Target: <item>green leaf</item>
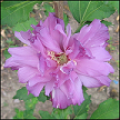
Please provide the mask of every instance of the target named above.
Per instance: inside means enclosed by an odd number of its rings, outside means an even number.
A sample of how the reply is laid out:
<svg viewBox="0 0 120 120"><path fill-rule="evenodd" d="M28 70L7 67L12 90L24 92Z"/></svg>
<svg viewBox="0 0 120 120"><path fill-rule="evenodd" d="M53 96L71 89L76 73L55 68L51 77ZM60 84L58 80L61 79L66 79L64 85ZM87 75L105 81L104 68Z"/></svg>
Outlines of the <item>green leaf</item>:
<svg viewBox="0 0 120 120"><path fill-rule="evenodd" d="M74 119L86 119L88 115L87 113L84 113L80 115L75 117Z"/></svg>
<svg viewBox="0 0 120 120"><path fill-rule="evenodd" d="M7 59L11 57L11 55L8 51L8 49L5 49L3 53L6 59Z"/></svg>
<svg viewBox="0 0 120 120"><path fill-rule="evenodd" d="M18 32L22 31L26 31L30 29L31 30L33 30L33 28L31 28L31 24L37 25L37 21L33 18L30 18L30 19L24 22L18 23L15 25L15 28L14 26L12 30L14 31L18 31Z"/></svg>
<svg viewBox="0 0 120 120"><path fill-rule="evenodd" d="M54 119L54 117L52 117L50 113L47 111L41 111L40 109L39 113L42 119Z"/></svg>
<svg viewBox="0 0 120 120"><path fill-rule="evenodd" d="M68 107L65 109L59 109L53 108L52 117L53 115L55 119L68 119L70 114L72 114L72 110L70 105L69 107Z"/></svg>
<svg viewBox="0 0 120 120"><path fill-rule="evenodd" d="M28 92L26 88L24 87L20 88L22 89L17 90L17 91L16 95L12 98L14 99L25 100L27 100L35 97L30 93L28 96Z"/></svg>
<svg viewBox="0 0 120 120"><path fill-rule="evenodd" d="M112 25L112 23L104 20L102 20L101 23L105 24L107 27L111 25Z"/></svg>
<svg viewBox="0 0 120 120"><path fill-rule="evenodd" d="M9 38L6 42L10 45L12 45L14 42L10 39Z"/></svg>
<svg viewBox="0 0 120 120"><path fill-rule="evenodd" d="M1 4L1 6L8 9L12 7L16 7L20 5L21 4L22 6L23 2L21 1L11 1L13 2L9 1L3 1Z"/></svg>
<svg viewBox="0 0 120 120"><path fill-rule="evenodd" d="M118 101L115 99L109 98L109 99L102 102L99 106L97 110L92 114L90 119L114 119L119 118L119 101Z"/></svg>
<svg viewBox="0 0 120 120"><path fill-rule="evenodd" d="M119 1L109 1L112 6L116 9L117 9L118 15L119 13Z"/></svg>
<svg viewBox="0 0 120 120"><path fill-rule="evenodd" d="M106 4L106 1L68 1L68 4L71 12L74 18L81 24L85 21L93 21L95 19L101 19L101 20L105 18L107 18L112 14L116 11L115 10L113 6L108 2Z"/></svg>
<svg viewBox="0 0 120 120"><path fill-rule="evenodd" d="M81 28L85 25L88 24L89 26L92 21L85 21L87 22L83 22L82 25L80 25L76 31L75 32L75 33L80 32Z"/></svg>
<svg viewBox="0 0 120 120"><path fill-rule="evenodd" d="M63 13L63 18L65 25L66 27L69 21L67 14Z"/></svg>
<svg viewBox="0 0 120 120"><path fill-rule="evenodd" d="M15 119L36 119L33 115L33 109L21 111L18 110L20 109L15 108L16 115L12 118Z"/></svg>
<svg viewBox="0 0 120 120"><path fill-rule="evenodd" d="M30 109L34 109L36 104L37 104L38 100L37 98L31 98L33 99L26 100L25 103L25 107L27 110Z"/></svg>
<svg viewBox="0 0 120 120"><path fill-rule="evenodd" d="M24 110L24 114L23 115L24 119L35 119L37 118L33 116L33 109L29 109L31 110Z"/></svg>
<svg viewBox="0 0 120 120"><path fill-rule="evenodd" d="M17 108L15 108L16 115L12 118L15 119L23 119L23 116L24 112L23 111L19 111L19 109Z"/></svg>
<svg viewBox="0 0 120 120"><path fill-rule="evenodd" d="M82 90L85 91L89 89L84 86L82 86Z"/></svg>
<svg viewBox="0 0 120 120"><path fill-rule="evenodd" d="M82 115L83 113L87 113L87 112L89 108L89 104L91 103L90 96L89 97L89 98L84 100L82 104L80 106L76 105L73 106L74 112L75 115L78 116Z"/></svg>
<svg viewBox="0 0 120 120"><path fill-rule="evenodd" d="M44 88L40 93L41 94L37 97L39 101L44 102L49 99L49 97L45 96L44 92Z"/></svg>
<svg viewBox="0 0 120 120"><path fill-rule="evenodd" d="M55 12L55 10L47 3L45 4L44 5L45 11L45 15L48 16L49 12Z"/></svg>
<svg viewBox="0 0 120 120"><path fill-rule="evenodd" d="M33 5L37 3L42 3L42 1L3 1L1 4L1 24L3 25L7 25L11 27L15 26L17 24L15 23L22 22L23 22L29 19L29 14L32 10L33 9Z"/></svg>
<svg viewBox="0 0 120 120"><path fill-rule="evenodd" d="M9 48L20 47L17 45L10 45Z"/></svg>
<svg viewBox="0 0 120 120"><path fill-rule="evenodd" d="M85 100L83 102L80 106L76 105L73 106L74 113L75 115L75 119L82 118L80 119L84 118L87 118L87 113L89 109L89 106L91 102L90 98L92 97L90 96L86 93L87 88L83 86L82 87Z"/></svg>

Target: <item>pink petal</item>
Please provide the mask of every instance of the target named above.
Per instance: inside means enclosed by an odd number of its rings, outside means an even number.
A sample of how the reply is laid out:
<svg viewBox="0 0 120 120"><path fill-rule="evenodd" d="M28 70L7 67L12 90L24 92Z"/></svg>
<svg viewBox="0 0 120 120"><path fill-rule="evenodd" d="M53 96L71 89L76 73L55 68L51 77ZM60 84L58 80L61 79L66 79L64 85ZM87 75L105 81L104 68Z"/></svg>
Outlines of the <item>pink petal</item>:
<svg viewBox="0 0 120 120"><path fill-rule="evenodd" d="M80 80L81 79L76 79L74 82L74 89L73 93L72 100L73 105L77 105L76 104L80 105L84 100L84 98L82 90L82 84Z"/></svg>
<svg viewBox="0 0 120 120"><path fill-rule="evenodd" d="M46 60L41 54L40 52L39 57L39 69L42 75L44 75L44 74L48 67L47 68Z"/></svg>
<svg viewBox="0 0 120 120"><path fill-rule="evenodd" d="M105 48L99 47L93 47L95 48L90 48L90 50L92 53L92 54L95 58L96 59L102 61L110 61L111 57L112 58L108 51L105 50Z"/></svg>
<svg viewBox="0 0 120 120"><path fill-rule="evenodd" d="M80 80L85 87L90 88L100 87L104 85L105 84L103 84L98 80L94 78L82 75L79 75Z"/></svg>
<svg viewBox="0 0 120 120"><path fill-rule="evenodd" d="M43 27L49 27L50 31L51 30L53 29L54 31L54 27L58 24L60 24L61 25L63 30L64 30L64 21L60 19L55 16L55 13L49 13L49 15L45 21L44 20Z"/></svg>
<svg viewBox="0 0 120 120"><path fill-rule="evenodd" d="M9 67L14 68L12 67L17 67L21 68L22 67L29 66L37 68L39 63L38 55L37 54L34 50L29 47L18 47L16 48L9 48L8 51L11 55L12 53L12 57L7 60L4 67Z"/></svg>
<svg viewBox="0 0 120 120"><path fill-rule="evenodd" d="M46 83L45 89L45 93L48 97L49 95L49 94L53 89L54 85L54 81L55 81L53 77L49 82Z"/></svg>
<svg viewBox="0 0 120 120"><path fill-rule="evenodd" d="M30 41L29 40L31 37L31 33L29 29L28 31L24 32L23 31L19 32L15 31L15 37L16 37L22 42L28 45L29 47L30 45Z"/></svg>
<svg viewBox="0 0 120 120"><path fill-rule="evenodd" d="M64 109L69 106L72 102L71 103L71 99L68 99L64 93L59 89L54 89L52 92L52 99L53 107L57 108Z"/></svg>
<svg viewBox="0 0 120 120"><path fill-rule="evenodd" d="M96 76L98 76L102 74L102 75L106 75L107 76L110 72L113 73L114 71L114 70L110 64L106 62L99 61L92 59L82 59L84 60L80 60L77 64L76 71L81 74L85 75L89 75L93 77Z"/></svg>
<svg viewBox="0 0 120 120"><path fill-rule="evenodd" d="M69 74L70 80L74 81L78 76L78 74L76 72L72 71L71 70L70 76Z"/></svg>
<svg viewBox="0 0 120 120"><path fill-rule="evenodd" d="M78 36L78 33L77 36L73 36L82 43L86 48L95 47L103 46L105 43L109 38L108 28L100 22L101 21L96 19L94 20L93 20L91 24L89 26L87 25L84 26L81 30Z"/></svg>
<svg viewBox="0 0 120 120"><path fill-rule="evenodd" d="M64 50L66 50L68 46L69 41L71 34L71 28L69 23L66 28L67 28L67 35L68 33L67 39L62 41L63 46Z"/></svg>
<svg viewBox="0 0 120 120"><path fill-rule="evenodd" d="M64 73L68 75L69 75L72 70L73 72L73 68L74 69L76 65L73 61L69 61L69 62L60 67L60 70Z"/></svg>
<svg viewBox="0 0 120 120"><path fill-rule="evenodd" d="M62 26L59 24L58 23L55 27L55 29L59 31L64 37L67 37L63 29L62 30Z"/></svg>
<svg viewBox="0 0 120 120"><path fill-rule="evenodd" d="M38 70L34 68L30 67L23 67L19 69L18 72L19 82L25 83L26 82L35 76L39 74L40 74Z"/></svg>
<svg viewBox="0 0 120 120"><path fill-rule="evenodd" d="M111 82L111 80L106 76L101 76L103 75L96 77L96 79L97 79L103 84L109 87Z"/></svg>
<svg viewBox="0 0 120 120"><path fill-rule="evenodd" d="M49 76L42 77L39 75L37 75L33 77L28 81L28 83L30 87L35 85L36 84L41 83L45 83L51 80L51 77Z"/></svg>
<svg viewBox="0 0 120 120"><path fill-rule="evenodd" d="M74 84L71 80L67 80L64 84L62 84L60 88L62 91L63 93L64 91L64 93L68 99L71 99L72 97L73 92L74 88Z"/></svg>
<svg viewBox="0 0 120 120"><path fill-rule="evenodd" d="M62 52L60 48L59 43L55 40L53 39L49 33L49 30L46 28L44 28L40 30L40 35L42 36L40 40L41 40L42 44L47 48L53 51L58 52Z"/></svg>
<svg viewBox="0 0 120 120"><path fill-rule="evenodd" d="M31 45L31 47L39 53L41 52L41 53L46 59L47 55L47 50L43 45L37 36L37 40L34 41Z"/></svg>
<svg viewBox="0 0 120 120"><path fill-rule="evenodd" d="M38 97L40 93L40 92L42 89L44 85L44 83L37 83L37 84L31 87L30 87L28 83L26 86L26 87L29 93L31 93L36 97Z"/></svg>

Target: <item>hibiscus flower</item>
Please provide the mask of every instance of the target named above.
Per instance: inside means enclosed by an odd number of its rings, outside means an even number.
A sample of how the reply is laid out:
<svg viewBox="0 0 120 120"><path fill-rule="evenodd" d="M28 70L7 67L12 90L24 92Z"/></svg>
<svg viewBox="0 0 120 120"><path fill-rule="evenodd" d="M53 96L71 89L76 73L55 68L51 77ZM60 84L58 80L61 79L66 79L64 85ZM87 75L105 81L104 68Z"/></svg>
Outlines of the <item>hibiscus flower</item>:
<svg viewBox="0 0 120 120"><path fill-rule="evenodd" d="M27 83L26 87L29 93L33 93L32 94L37 97L40 93L44 86L45 89L45 95L51 97L50 100L52 101L53 107L63 109L67 107L72 104L74 105L78 104L79 106L84 100L84 98L82 89L82 85L88 88L93 88L102 86L104 85L109 87L111 80L107 77L109 73L113 73L114 71L113 67L106 61L110 61L111 56L107 50L106 52L107 41L109 38L108 28L97 19L93 20L90 25L86 25L81 29L79 33L75 33L74 35L71 35L71 28L69 23L66 28L67 35L65 32L64 21L56 17L54 13L50 13L46 20L42 24L42 21L39 22L38 25L30 25L34 29L32 32L29 30L25 32L21 31L22 32L15 32L15 35L19 40L28 46L24 47L9 48L9 53L13 56L6 60L5 67L14 70L18 70L19 82L23 83Z"/></svg>

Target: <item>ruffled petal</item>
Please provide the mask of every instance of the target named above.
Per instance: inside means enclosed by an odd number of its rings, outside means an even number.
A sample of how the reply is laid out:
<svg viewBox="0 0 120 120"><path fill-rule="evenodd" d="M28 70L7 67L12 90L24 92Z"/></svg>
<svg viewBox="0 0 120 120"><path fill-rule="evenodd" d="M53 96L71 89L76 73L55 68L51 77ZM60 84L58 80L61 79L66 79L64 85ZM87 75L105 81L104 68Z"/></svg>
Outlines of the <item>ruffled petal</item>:
<svg viewBox="0 0 120 120"><path fill-rule="evenodd" d="M23 31L19 32L15 31L15 37L16 37L22 42L28 45L29 47L30 45L30 41L29 40L31 37L31 31L29 30L25 32Z"/></svg>
<svg viewBox="0 0 120 120"><path fill-rule="evenodd" d="M76 79L74 82L74 89L72 97L72 100L71 98L73 105L79 104L77 105L80 105L84 100L84 98L82 88L82 84L80 80L81 79Z"/></svg>
<svg viewBox="0 0 120 120"><path fill-rule="evenodd" d="M31 45L31 47L39 53L41 53L46 59L47 57L47 50L43 45L39 39L38 36L37 38Z"/></svg>
<svg viewBox="0 0 120 120"><path fill-rule="evenodd" d="M40 74L38 70L34 68L30 67L23 67L19 69L18 72L19 82L24 83L26 82L35 76L39 74Z"/></svg>
<svg viewBox="0 0 120 120"><path fill-rule="evenodd" d="M60 67L60 70L64 73L68 75L69 75L71 71L73 71L76 65L74 61L69 61L69 62Z"/></svg>
<svg viewBox="0 0 120 120"><path fill-rule="evenodd" d="M56 108L65 109L67 107L72 103L70 98L69 100L64 93L59 89L54 89L52 92L52 96L51 101L52 99L53 107Z"/></svg>
<svg viewBox="0 0 120 120"><path fill-rule="evenodd" d="M85 59L81 60L77 63L76 72L80 73L78 74L88 75L92 77L103 75L107 76L109 73L113 73L114 71L114 70L110 64L106 62L99 61L92 59Z"/></svg>
<svg viewBox="0 0 120 120"><path fill-rule="evenodd" d="M69 76L70 80L72 81L77 80L75 79L79 76L78 75L76 72L72 71L71 72Z"/></svg>
<svg viewBox="0 0 120 120"><path fill-rule="evenodd" d="M93 20L91 24L89 25L90 26L86 25L80 30L79 36L77 33L77 36L73 36L82 43L86 48L95 47L103 46L105 43L109 38L108 28L103 24L99 21L101 20L94 19L96 20Z"/></svg>
<svg viewBox="0 0 120 120"><path fill-rule="evenodd" d="M112 58L108 51L104 50L106 49L102 47L93 47L95 48L90 48L90 50L92 54L95 58L96 59L102 61L110 61L111 57Z"/></svg>
<svg viewBox="0 0 120 120"><path fill-rule="evenodd" d="M60 88L64 93L68 99L71 99L72 97L73 92L74 88L74 84L71 80L67 80L64 84L62 84Z"/></svg>
<svg viewBox="0 0 120 120"><path fill-rule="evenodd" d="M36 76L30 79L29 79L28 83L30 87L34 86L36 84L41 83L45 83L51 80L51 77L49 76L42 77L39 75L38 77L36 74Z"/></svg>
<svg viewBox="0 0 120 120"><path fill-rule="evenodd" d="M37 53L32 49L29 47L19 47L15 48L10 48L9 47L8 52L13 56L7 60L4 66L4 67L8 68L6 67L15 68L13 67L19 68L27 66L31 66L32 67L37 68L39 64L39 61Z"/></svg>
<svg viewBox="0 0 120 120"><path fill-rule="evenodd" d="M103 85L104 83L104 85L109 87L111 82L111 80L106 76L102 75L94 78L98 79Z"/></svg>
<svg viewBox="0 0 120 120"><path fill-rule="evenodd" d="M67 28L67 35L68 33L67 39L62 41L63 46L64 50L66 50L68 46L71 34L71 28L69 23L66 28Z"/></svg>
<svg viewBox="0 0 120 120"><path fill-rule="evenodd" d="M50 50L54 51L55 52L63 52L61 50L58 42L52 38L49 32L49 29L48 28L44 28L40 30L40 31L41 38L40 39L43 45Z"/></svg>
<svg viewBox="0 0 120 120"><path fill-rule="evenodd" d="M79 75L80 80L85 87L90 88L100 87L104 85L105 84L103 84L98 80L94 78L82 75Z"/></svg>
<svg viewBox="0 0 120 120"><path fill-rule="evenodd" d="M55 80L54 79L53 77L49 82L46 83L45 88L45 93L48 97L50 93L53 89Z"/></svg>
<svg viewBox="0 0 120 120"><path fill-rule="evenodd" d="M26 87L28 91L28 93L32 93L35 97L38 97L41 91L42 90L45 83L38 83L33 86L31 88L28 83L26 86Z"/></svg>

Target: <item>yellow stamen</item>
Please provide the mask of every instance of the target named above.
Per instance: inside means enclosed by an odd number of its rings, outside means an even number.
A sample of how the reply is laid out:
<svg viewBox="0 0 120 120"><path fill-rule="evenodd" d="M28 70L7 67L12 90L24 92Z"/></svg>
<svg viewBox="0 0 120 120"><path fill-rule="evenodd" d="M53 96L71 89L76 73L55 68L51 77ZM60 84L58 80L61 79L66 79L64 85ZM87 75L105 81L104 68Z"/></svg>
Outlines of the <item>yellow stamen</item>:
<svg viewBox="0 0 120 120"><path fill-rule="evenodd" d="M48 55L50 56L52 60L55 60L58 64L63 65L63 64L68 62L68 60L67 56L63 53L57 54L55 57L55 52L51 51L48 51Z"/></svg>

